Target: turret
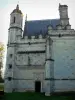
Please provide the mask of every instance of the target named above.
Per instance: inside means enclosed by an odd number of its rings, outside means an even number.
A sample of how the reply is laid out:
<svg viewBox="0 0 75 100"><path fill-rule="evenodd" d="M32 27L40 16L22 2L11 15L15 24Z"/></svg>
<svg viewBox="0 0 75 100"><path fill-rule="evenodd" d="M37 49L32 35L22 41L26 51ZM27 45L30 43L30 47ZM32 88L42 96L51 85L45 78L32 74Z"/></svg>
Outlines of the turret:
<svg viewBox="0 0 75 100"><path fill-rule="evenodd" d="M14 9L10 15L10 28L13 27L17 27L22 29L22 25L23 15L21 11L20 9L19 11L19 4L18 6L17 4L16 9Z"/></svg>
<svg viewBox="0 0 75 100"><path fill-rule="evenodd" d="M69 25L70 26L69 24L68 11L68 6L67 5L63 5L59 4L59 8L60 18L60 25L62 25L63 29L66 25L66 29ZM69 28L70 28L70 27L69 27Z"/></svg>
<svg viewBox="0 0 75 100"><path fill-rule="evenodd" d="M18 6L17 4L16 9L14 9L10 15L10 22L9 33L8 42L11 43L15 42L16 41L16 37L19 35L22 36L22 27L23 15L21 11L20 9L19 11L19 4Z"/></svg>
<svg viewBox="0 0 75 100"><path fill-rule="evenodd" d="M16 66L15 61L15 52L16 48L15 43L17 42L17 38L18 36L22 36L22 19L23 19L21 10L19 10L19 5L17 5L16 9L14 9L10 15L10 24L9 31L8 35L9 33L8 37L8 41L7 56L6 66L5 73L5 78L4 76L5 80L5 83L4 81L5 87L4 88L4 92L10 92L14 91L14 88L16 88L15 84L16 86L14 79L15 77ZM13 85L14 83L15 85Z"/></svg>

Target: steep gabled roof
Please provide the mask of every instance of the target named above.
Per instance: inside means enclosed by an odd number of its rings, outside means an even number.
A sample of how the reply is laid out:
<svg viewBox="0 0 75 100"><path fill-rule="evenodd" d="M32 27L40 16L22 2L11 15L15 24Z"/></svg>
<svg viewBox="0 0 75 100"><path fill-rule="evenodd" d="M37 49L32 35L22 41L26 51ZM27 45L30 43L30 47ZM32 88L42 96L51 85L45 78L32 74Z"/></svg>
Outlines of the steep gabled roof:
<svg viewBox="0 0 75 100"><path fill-rule="evenodd" d="M27 21L25 22L24 33L23 33L25 37L25 35L29 36L43 34L41 35L46 35L47 33L47 28L50 24L53 28L54 29L56 29L56 24L57 26L60 22L60 19L48 19L44 20L35 20Z"/></svg>

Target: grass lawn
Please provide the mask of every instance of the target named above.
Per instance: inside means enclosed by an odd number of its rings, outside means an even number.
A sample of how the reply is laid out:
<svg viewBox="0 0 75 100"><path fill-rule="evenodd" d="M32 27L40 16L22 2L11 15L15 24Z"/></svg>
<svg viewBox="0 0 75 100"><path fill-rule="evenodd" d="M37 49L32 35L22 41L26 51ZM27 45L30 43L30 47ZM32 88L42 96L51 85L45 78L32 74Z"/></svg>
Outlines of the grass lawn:
<svg viewBox="0 0 75 100"><path fill-rule="evenodd" d="M75 94L61 95L53 95L49 97L47 97L43 94L39 93L33 93L28 92L24 93L5 93L4 97L5 99L3 100L75 100Z"/></svg>

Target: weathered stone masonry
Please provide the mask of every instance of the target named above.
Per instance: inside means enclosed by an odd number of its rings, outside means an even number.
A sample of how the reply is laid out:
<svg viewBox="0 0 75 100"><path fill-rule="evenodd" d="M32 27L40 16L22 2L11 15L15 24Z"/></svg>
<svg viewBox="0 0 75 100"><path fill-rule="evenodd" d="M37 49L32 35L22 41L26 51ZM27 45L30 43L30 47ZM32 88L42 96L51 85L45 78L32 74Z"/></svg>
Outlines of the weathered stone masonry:
<svg viewBox="0 0 75 100"><path fill-rule="evenodd" d="M10 16L10 25L8 33L9 34L8 36L7 55L7 60L6 64L4 90L6 92L12 92L16 91L19 92L30 91L34 91L45 92L45 95L49 95L54 92L73 91L75 91L75 30L70 28L72 27L71 26L69 22L68 13L68 6L59 4L59 9L60 19L45 20L29 21L25 20L25 26L24 31L23 33L22 26L22 22L23 18L21 10L19 10L19 5L17 5L16 9L14 9ZM37 88L38 86L38 90Z"/></svg>

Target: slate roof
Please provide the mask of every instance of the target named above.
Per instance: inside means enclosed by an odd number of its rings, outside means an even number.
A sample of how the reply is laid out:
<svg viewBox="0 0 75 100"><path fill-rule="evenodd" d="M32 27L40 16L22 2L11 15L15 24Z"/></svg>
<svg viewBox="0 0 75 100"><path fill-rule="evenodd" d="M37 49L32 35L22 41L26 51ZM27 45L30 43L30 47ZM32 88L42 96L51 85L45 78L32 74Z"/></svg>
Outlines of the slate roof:
<svg viewBox="0 0 75 100"><path fill-rule="evenodd" d="M23 35L26 36L24 35L31 36L35 35L35 36L40 34L45 35L47 34L47 29L48 25L50 25L54 28L52 29L56 29L56 24L57 26L60 22L60 19L49 19L45 20L36 20L26 21L25 24L24 31Z"/></svg>

